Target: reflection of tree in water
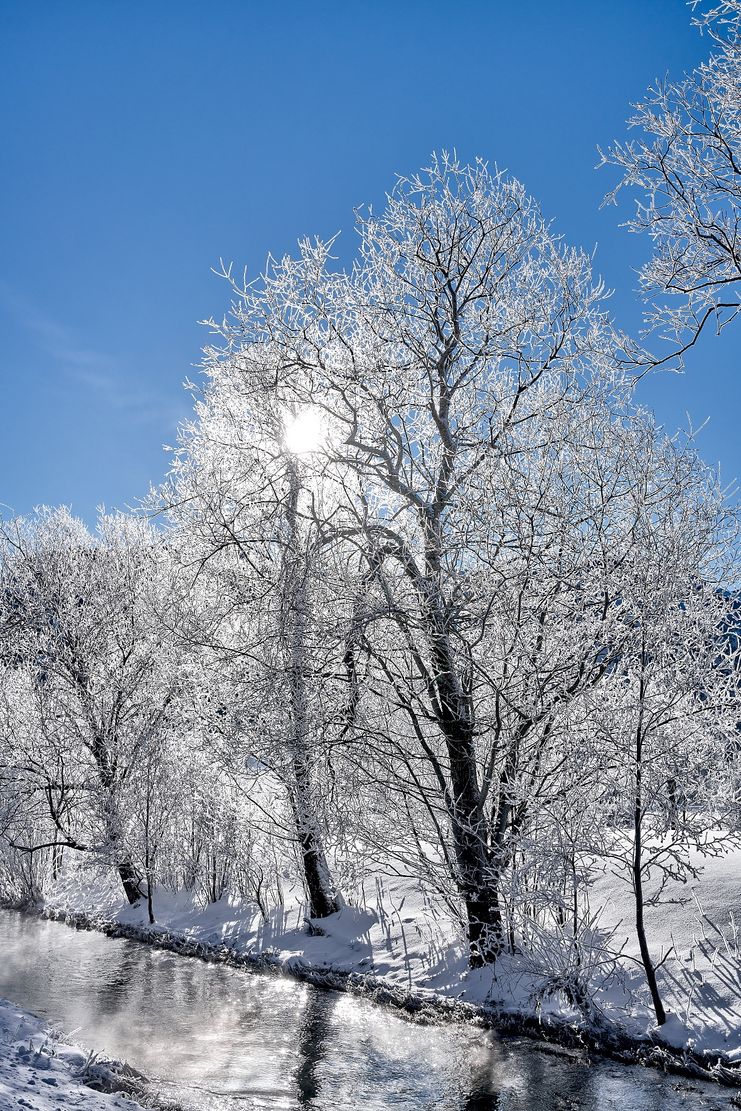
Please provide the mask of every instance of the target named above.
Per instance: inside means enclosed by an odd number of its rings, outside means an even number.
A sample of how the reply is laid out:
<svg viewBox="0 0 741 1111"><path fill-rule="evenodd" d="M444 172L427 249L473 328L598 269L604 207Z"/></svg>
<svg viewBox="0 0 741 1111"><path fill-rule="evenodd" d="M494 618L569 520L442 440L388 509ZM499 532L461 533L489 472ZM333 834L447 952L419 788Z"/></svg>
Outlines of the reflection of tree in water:
<svg viewBox="0 0 741 1111"><path fill-rule="evenodd" d="M297 1053L298 1063L295 1077L299 1107L310 1106L319 1094L321 1083L317 1075L317 1069L326 1056L327 1043L331 1032L331 1016L334 1000L333 996L320 990L309 988L298 1037Z"/></svg>
<svg viewBox="0 0 741 1111"><path fill-rule="evenodd" d="M175 1030L181 1026L190 1027L190 1014L200 1013L204 978L194 974L191 962L183 961L155 950L148 950L135 943L123 941L106 955L105 966L102 970L98 967L91 970L90 983L94 987L98 1014L103 1015L119 1015L136 1012L143 1020L157 1019L159 1025Z"/></svg>
<svg viewBox="0 0 741 1111"><path fill-rule="evenodd" d="M490 1042L485 1050L481 1047L475 1061L469 1062L470 1074L467 1089L460 1106L461 1111L499 1111L502 1105L499 1092L495 1090L498 1078L501 1073L501 1060L499 1046Z"/></svg>
<svg viewBox="0 0 741 1111"><path fill-rule="evenodd" d="M586 1061L574 1057L566 1051L545 1047L537 1048L526 1041L516 1040L510 1043L505 1040L502 1045L503 1052L498 1061L497 1070L500 1076L506 1076L510 1082L515 1078L518 1095L517 1107L525 1111L599 1111L604 1105L604 1076ZM627 1089L614 1105L639 1111L660 1111L660 1106L631 1101L631 1091ZM495 1096L494 1102L464 1103L461 1111L488 1111L503 1106ZM639 1098L637 1092L632 1092L633 1099Z"/></svg>
<svg viewBox="0 0 741 1111"><path fill-rule="evenodd" d="M461 1107L461 1111L498 1111L502 1106L499 1093L485 1090L478 1090L469 1093Z"/></svg>
<svg viewBox="0 0 741 1111"><path fill-rule="evenodd" d="M490 1082L487 1081L483 1087L470 1091L461 1105L461 1111L498 1111L502 1106L499 1093L492 1091Z"/></svg>
<svg viewBox="0 0 741 1111"><path fill-rule="evenodd" d="M94 986L99 1015L114 1014L129 1005L133 991L139 992L142 981L140 949L129 943L123 943L118 951L112 950L106 962L108 966L104 973L91 978L91 986Z"/></svg>

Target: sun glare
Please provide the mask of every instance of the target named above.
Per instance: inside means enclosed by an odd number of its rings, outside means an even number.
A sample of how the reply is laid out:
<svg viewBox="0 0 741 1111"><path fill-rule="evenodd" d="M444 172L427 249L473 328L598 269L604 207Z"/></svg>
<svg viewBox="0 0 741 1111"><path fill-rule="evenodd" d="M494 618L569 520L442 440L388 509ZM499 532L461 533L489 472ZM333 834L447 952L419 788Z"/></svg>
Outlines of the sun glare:
<svg viewBox="0 0 741 1111"><path fill-rule="evenodd" d="M285 425L284 442L286 449L293 454L307 454L318 450L322 444L323 432L321 417L317 410L307 409L294 416L287 418Z"/></svg>

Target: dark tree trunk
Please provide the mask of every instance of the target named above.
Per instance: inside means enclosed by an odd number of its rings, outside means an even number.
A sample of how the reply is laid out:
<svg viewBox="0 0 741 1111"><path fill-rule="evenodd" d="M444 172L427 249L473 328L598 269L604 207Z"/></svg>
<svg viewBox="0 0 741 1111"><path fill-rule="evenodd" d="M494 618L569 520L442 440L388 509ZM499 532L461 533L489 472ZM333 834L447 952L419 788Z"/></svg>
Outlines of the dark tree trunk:
<svg viewBox="0 0 741 1111"><path fill-rule="evenodd" d="M497 891L489 886L477 897L466 897L467 927L469 949L469 965L473 968L478 968L495 962L502 950L503 926Z"/></svg>
<svg viewBox="0 0 741 1111"><path fill-rule="evenodd" d="M644 919L643 896L641 865L640 834L638 834L637 846L634 854L633 877L635 900L635 917L636 931L643 965L655 1012L658 1026L664 1025L666 1019L666 1013L660 996L655 969L651 958L646 935Z"/></svg>
<svg viewBox="0 0 741 1111"><path fill-rule="evenodd" d="M117 866L117 870L123 886L128 902L133 906L143 898L143 893L141 889L141 878L133 865L130 861L122 861Z"/></svg>
<svg viewBox="0 0 741 1111"><path fill-rule="evenodd" d="M679 827L679 808L677 782L676 777L673 776L668 779L667 786L668 808L669 812L668 825L671 830L677 830Z"/></svg>
<svg viewBox="0 0 741 1111"><path fill-rule="evenodd" d="M470 966L475 968L494 962L501 951L503 937L501 911L496 883L492 883L491 854L489 848L489 832L479 783L474 740L474 710L471 696L460 673L451 643L447 608L439 587L442 545L440 519L424 515L422 520L426 538L425 563L426 575L420 589L433 670L430 685L430 699L446 744L450 773L450 796L448 800L457 866L457 884L466 908Z"/></svg>
<svg viewBox="0 0 741 1111"><path fill-rule="evenodd" d="M635 905L635 922L641 957L654 1008L658 1026L663 1025L666 1021L666 1013L660 996L655 969L650 953L645 930L644 913L642 851L643 787L642 750L643 745L642 722L639 721L636 742L635 800L634 809L634 846L632 871ZM641 683L641 699L643 699L643 683Z"/></svg>
<svg viewBox="0 0 741 1111"><path fill-rule="evenodd" d="M330 894L327 888L328 867L321 848L316 846L311 835L307 834L301 837L301 845L303 866L310 906L310 918L324 918L340 910L341 902L336 895Z"/></svg>
<svg viewBox="0 0 741 1111"><path fill-rule="evenodd" d="M458 874L458 886L465 903L468 929L470 967L479 967L495 961L503 946L503 924L497 884L493 880L492 860L488 845L488 828L477 777L476 759L472 731L465 705L458 704L456 713L450 713L458 697L466 699L454 689L450 669L438 671L437 683L442 711L441 724L445 735L452 791L451 820Z"/></svg>

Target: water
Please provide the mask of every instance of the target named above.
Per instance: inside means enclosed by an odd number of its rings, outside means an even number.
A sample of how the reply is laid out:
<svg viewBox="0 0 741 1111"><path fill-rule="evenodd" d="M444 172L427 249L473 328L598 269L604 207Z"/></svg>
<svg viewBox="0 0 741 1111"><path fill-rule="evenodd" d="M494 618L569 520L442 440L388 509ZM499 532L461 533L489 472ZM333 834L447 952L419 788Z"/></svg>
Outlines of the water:
<svg viewBox="0 0 741 1111"><path fill-rule="evenodd" d="M493 1034L460 1026L428 1027L412 1025L395 1015L351 997L278 978L211 965L124 940L116 940L8 911L0 911L0 994L72 1035L74 1040L114 1058L124 1059L152 1080L167 1095L193 1111L236 1111L310 1108L314 1111L421 1111L618 1111L729 1110L731 1095L712 1086L609 1062L587 1063L565 1052L548 1050L525 1039L499 1039Z"/></svg>

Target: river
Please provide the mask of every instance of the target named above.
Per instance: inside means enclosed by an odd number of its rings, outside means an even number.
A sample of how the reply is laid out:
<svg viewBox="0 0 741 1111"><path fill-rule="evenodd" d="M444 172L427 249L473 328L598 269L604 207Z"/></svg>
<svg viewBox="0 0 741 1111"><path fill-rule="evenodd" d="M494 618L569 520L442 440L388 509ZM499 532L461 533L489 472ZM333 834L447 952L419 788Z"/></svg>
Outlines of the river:
<svg viewBox="0 0 741 1111"><path fill-rule="evenodd" d="M386 1010L341 993L324 991L283 978L231 969L13 912L0 910L0 994L70 1034L71 1040L130 1063L189 1111L297 1111L302 1108L325 1111L548 1111L668 1111L731 1108L731 1094L713 1086L607 1061L588 1063L565 1051L547 1049L526 1039L506 1038L464 1026L416 1026Z"/></svg>

